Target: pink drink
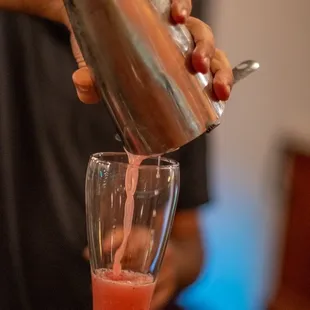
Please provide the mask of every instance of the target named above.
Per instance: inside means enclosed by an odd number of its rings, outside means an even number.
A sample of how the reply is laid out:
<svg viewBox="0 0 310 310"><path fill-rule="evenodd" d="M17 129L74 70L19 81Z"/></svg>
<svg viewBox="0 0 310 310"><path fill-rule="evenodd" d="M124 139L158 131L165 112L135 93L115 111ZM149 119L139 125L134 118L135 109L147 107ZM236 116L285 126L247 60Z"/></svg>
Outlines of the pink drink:
<svg viewBox="0 0 310 310"><path fill-rule="evenodd" d="M93 302L93 310L149 310L151 301L155 286L152 276L128 271L123 271L118 275L114 274L113 270L102 269L96 271L96 274L92 274Z"/></svg>
<svg viewBox="0 0 310 310"><path fill-rule="evenodd" d="M120 248L116 251L114 261L113 269L114 275L120 275L121 271L121 261L124 255L128 241L132 226L132 222L134 211L134 194L135 194L139 178L139 168L143 160L144 160L148 157L133 155L127 152L129 163L129 165L126 172L125 183L126 194L127 196L125 204L125 210L123 226L124 232L124 237Z"/></svg>
<svg viewBox="0 0 310 310"><path fill-rule="evenodd" d="M155 286L154 279L151 275L127 271L122 271L121 261L125 253L129 237L131 232L134 209L134 198L139 178L139 168L143 160L147 159L147 157L141 156L137 156L127 153L129 162L126 173L125 180L126 198L124 212L123 229L124 237L121 245L116 251L114 259L113 270L109 270L105 269L99 270L92 274L93 298L93 310L149 310L151 301Z"/></svg>

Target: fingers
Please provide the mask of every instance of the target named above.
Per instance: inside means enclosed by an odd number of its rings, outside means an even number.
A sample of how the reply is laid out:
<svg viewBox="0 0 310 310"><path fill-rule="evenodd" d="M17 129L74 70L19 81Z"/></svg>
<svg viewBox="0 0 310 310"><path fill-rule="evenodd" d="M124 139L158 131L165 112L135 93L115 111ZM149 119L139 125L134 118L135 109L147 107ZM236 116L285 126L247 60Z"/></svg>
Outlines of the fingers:
<svg viewBox="0 0 310 310"><path fill-rule="evenodd" d="M153 253L150 252L150 246L152 243L152 236L151 231L145 228L141 227L134 227L131 232L126 246L124 255L122 259L122 263L123 267L134 270L140 270L147 266L151 263ZM107 234L103 241L103 251L106 253L110 252L114 253L121 245L123 241L124 233L122 228L117 228L111 232L112 233Z"/></svg>
<svg viewBox="0 0 310 310"><path fill-rule="evenodd" d="M213 85L213 89L218 99L225 101L229 98L233 84L233 74L231 66L228 59L223 51L217 49L214 57L211 63L211 70L214 76Z"/></svg>
<svg viewBox="0 0 310 310"><path fill-rule="evenodd" d="M211 28L200 20L190 17L186 23L187 26L193 36L196 46L192 54L192 63L195 70L204 74L206 74L210 69L214 76L213 85L213 89L218 99L225 101L229 98L233 82L233 75L231 66L225 54L221 50L215 49L214 37Z"/></svg>
<svg viewBox="0 0 310 310"><path fill-rule="evenodd" d="M70 39L71 43L72 51L77 63L79 68L87 67L86 66L86 62L85 64L84 58L79 47L76 39L74 34L72 30L69 31L71 31L71 35Z"/></svg>
<svg viewBox="0 0 310 310"><path fill-rule="evenodd" d="M127 247L129 248L128 250L134 251L138 251L138 249L143 248L148 244L150 243L151 236L151 232L147 229L142 227L134 227L131 231L128 241L128 243ZM122 228L117 228L114 230L106 236L103 243L103 247L104 251L109 251L114 250L121 246L124 237L123 230Z"/></svg>
<svg viewBox="0 0 310 310"><path fill-rule="evenodd" d="M191 13L192 7L192 0L172 0L171 3L171 13L173 20L177 23L185 23L187 19Z"/></svg>
<svg viewBox="0 0 310 310"><path fill-rule="evenodd" d="M98 103L100 99L98 94L94 83L91 77L90 71L87 67L84 59L76 40L72 31L71 39L71 43L73 54L75 58L79 68L73 75L73 81L75 85L78 97L83 103L87 104L91 104Z"/></svg>
<svg viewBox="0 0 310 310"><path fill-rule="evenodd" d="M215 52L215 48L214 37L211 28L202 21L192 17L187 20L186 24L188 28L193 36L196 46L193 52L192 57L192 62L194 69L198 72L204 73L205 74L209 71L211 59L214 57Z"/></svg>
<svg viewBox="0 0 310 310"><path fill-rule="evenodd" d="M192 64L195 71L205 74L211 69L214 76L213 87L215 93L218 99L225 101L229 98L233 82L233 76L230 64L225 54L221 51L215 49L214 37L210 27L200 20L189 16L192 8L191 0L172 0L172 18L178 23L185 23L194 38L195 48L192 54Z"/></svg>
<svg viewBox="0 0 310 310"><path fill-rule="evenodd" d="M99 99L99 96L96 90L95 86L91 77L89 69L86 67L82 67L84 68L79 69L73 74L72 78L76 88L77 94L79 98L83 103L87 104L91 104L98 103Z"/></svg>
<svg viewBox="0 0 310 310"><path fill-rule="evenodd" d="M233 82L233 76L231 67L227 58L223 52L219 50L215 50L214 38L211 28L200 20L192 17L188 17L192 9L191 0L172 0L172 16L176 22L180 23L185 22L193 37L195 42L195 48L192 54L192 62L194 70L205 74L211 69L211 70L214 75L213 88L215 93L219 100L225 101L229 98ZM72 35L71 38L72 49L79 68L73 75L73 81L75 85L79 99L84 103L89 104L98 103L100 99L90 71L87 67L74 35Z"/></svg>
<svg viewBox="0 0 310 310"><path fill-rule="evenodd" d="M120 247L124 237L123 230L124 229L118 228L114 229L116 230L112 230L112 232L106 235L108 236L104 237L103 244L103 250L104 252L108 252L113 251Z"/></svg>

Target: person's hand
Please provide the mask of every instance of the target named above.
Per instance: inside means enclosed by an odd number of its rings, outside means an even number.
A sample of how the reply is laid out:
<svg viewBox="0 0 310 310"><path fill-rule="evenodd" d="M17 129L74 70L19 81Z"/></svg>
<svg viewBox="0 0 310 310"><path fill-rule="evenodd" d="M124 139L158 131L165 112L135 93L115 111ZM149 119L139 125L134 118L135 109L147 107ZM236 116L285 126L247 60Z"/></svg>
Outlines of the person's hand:
<svg viewBox="0 0 310 310"><path fill-rule="evenodd" d="M184 13L181 9L184 3L186 8L185 12L190 12L190 0L173 0L172 11L172 16L176 22L184 22L192 34L195 42L196 46L192 54L192 63L195 70L205 74L210 71L211 71L214 77L213 84L213 89L218 99L225 101L229 98L233 82L233 76L230 64L224 52L215 48L213 34L211 28L200 20L192 17L188 17L188 13ZM94 84L89 70L86 65L75 39L73 35L71 42L72 42L73 52L80 68L73 75L73 81L76 87L78 96L81 101L85 103L96 103L100 100Z"/></svg>
<svg viewBox="0 0 310 310"><path fill-rule="evenodd" d="M161 310L167 306L177 294L179 289L179 284L176 267L176 263L177 255L175 248L171 241L168 244L163 261L162 266L159 273L151 305L151 310Z"/></svg>
<svg viewBox="0 0 310 310"><path fill-rule="evenodd" d="M215 48L213 35L210 27L201 21L190 16L192 5L192 0L171 0L172 4L171 13L172 17L176 23L185 23L193 35L196 45L192 58L193 67L198 72L207 73L210 69L214 76L213 86L215 93L220 100L226 100L229 98L231 89L233 82L233 77L231 67L227 58L223 52ZM75 39L63 4L63 0L22 0L22 6L21 10L30 14L34 14L51 20L65 24L72 33L71 39L73 52L79 68L73 75L73 81L76 87L78 95L81 101L85 103L96 103L100 100L89 71Z"/></svg>

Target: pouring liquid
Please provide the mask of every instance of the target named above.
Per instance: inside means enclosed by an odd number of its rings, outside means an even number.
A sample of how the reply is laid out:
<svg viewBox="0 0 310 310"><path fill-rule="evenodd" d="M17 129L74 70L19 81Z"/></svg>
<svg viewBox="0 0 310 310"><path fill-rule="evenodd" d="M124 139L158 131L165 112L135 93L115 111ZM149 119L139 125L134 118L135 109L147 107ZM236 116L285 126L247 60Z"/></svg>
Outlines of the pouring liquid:
<svg viewBox="0 0 310 310"><path fill-rule="evenodd" d="M121 262L124 256L131 231L134 212L134 196L136 191L139 178L139 168L142 162L151 157L149 156L133 155L126 151L128 158L129 165L128 165L125 178L125 184L126 196L124 217L123 224L123 240L120 247L116 250L113 267L113 272L115 276L120 276L122 271ZM158 158L158 165L156 177L158 180L160 177L160 169L161 155Z"/></svg>

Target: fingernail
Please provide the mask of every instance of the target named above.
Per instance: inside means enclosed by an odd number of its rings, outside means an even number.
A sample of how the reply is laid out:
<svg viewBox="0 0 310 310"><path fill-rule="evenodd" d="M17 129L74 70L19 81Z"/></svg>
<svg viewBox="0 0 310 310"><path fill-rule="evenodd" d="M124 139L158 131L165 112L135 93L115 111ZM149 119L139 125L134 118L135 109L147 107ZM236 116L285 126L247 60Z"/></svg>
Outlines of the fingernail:
<svg viewBox="0 0 310 310"><path fill-rule="evenodd" d="M76 85L77 90L82 93L86 93L90 91L90 87L89 86L81 85Z"/></svg>
<svg viewBox="0 0 310 310"><path fill-rule="evenodd" d="M226 85L225 88L227 93L230 94L231 92L231 86L230 85Z"/></svg>
<svg viewBox="0 0 310 310"><path fill-rule="evenodd" d="M182 17L186 18L187 16L187 10L186 9L182 9L181 14Z"/></svg>
<svg viewBox="0 0 310 310"><path fill-rule="evenodd" d="M210 64L210 59L207 57L206 56L203 60L204 65L205 65L207 70L209 70Z"/></svg>

